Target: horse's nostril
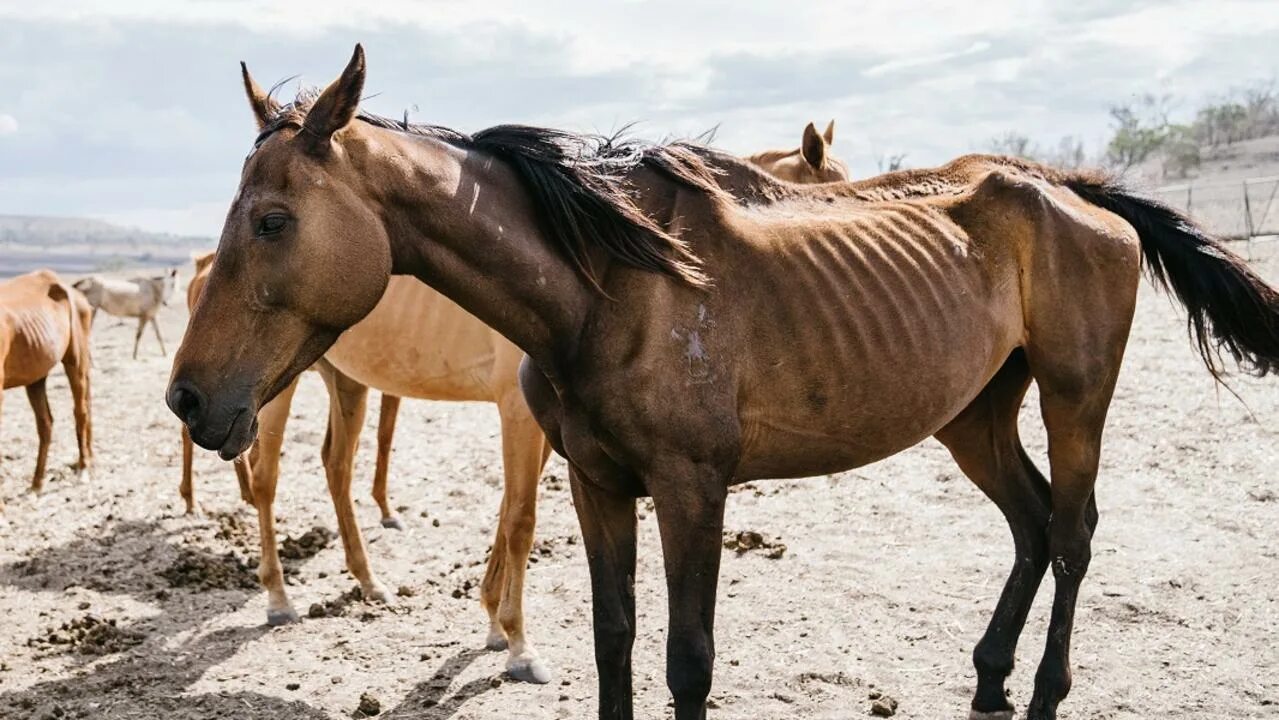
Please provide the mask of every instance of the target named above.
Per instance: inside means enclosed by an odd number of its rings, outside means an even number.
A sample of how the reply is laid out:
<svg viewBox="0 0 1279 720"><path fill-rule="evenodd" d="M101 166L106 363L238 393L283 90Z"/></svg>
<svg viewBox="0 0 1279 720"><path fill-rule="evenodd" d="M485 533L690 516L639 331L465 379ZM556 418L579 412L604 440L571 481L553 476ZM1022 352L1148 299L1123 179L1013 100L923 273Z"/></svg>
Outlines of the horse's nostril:
<svg viewBox="0 0 1279 720"><path fill-rule="evenodd" d="M193 427L202 416L205 404L204 397L191 383L184 381L178 381L173 384L168 394L167 401L170 408L188 427Z"/></svg>

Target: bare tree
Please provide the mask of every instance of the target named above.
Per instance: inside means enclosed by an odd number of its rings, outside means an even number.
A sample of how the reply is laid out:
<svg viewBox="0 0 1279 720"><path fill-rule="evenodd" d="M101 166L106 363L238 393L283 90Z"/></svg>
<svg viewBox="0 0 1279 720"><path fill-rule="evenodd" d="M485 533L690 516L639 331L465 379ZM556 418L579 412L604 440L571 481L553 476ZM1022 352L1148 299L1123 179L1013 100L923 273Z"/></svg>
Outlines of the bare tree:
<svg viewBox="0 0 1279 720"><path fill-rule="evenodd" d="M902 169L907 153L902 153L885 155L881 153L878 155L876 160L879 173L893 172Z"/></svg>

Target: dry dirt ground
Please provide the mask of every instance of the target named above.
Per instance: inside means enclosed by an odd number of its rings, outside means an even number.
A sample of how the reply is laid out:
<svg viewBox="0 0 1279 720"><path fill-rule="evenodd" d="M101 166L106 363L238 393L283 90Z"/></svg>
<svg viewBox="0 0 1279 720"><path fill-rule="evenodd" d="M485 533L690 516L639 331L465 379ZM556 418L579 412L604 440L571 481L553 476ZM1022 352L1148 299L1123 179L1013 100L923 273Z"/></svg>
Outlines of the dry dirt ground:
<svg viewBox="0 0 1279 720"><path fill-rule="evenodd" d="M3 477L9 527L0 530L0 718L351 718L367 693L390 718L587 718L596 713L586 565L560 459L553 460L542 483L538 549L529 573L527 613L529 631L558 673L552 685L534 686L502 681L503 655L482 651L486 622L475 596L501 492L496 412L483 404L404 403L393 464L392 495L410 526L406 532L383 529L367 492L374 433L366 430L357 470L360 514L376 570L389 586L411 592L382 607L353 602L341 614L274 629L265 626L265 599L254 585L256 517L239 502L231 469L201 451L196 470L203 517L183 517L178 493L179 426L160 401L170 364L149 337L137 362L128 359L133 330L101 317L94 340L97 476L79 483L65 467L74 458L69 398L61 375L50 381L56 424L48 489L37 501L24 493L35 447L32 418L21 391L9 392L3 410ZM1279 379L1233 378L1231 385L1248 406L1215 387L1190 349L1180 311L1146 285L1110 420L1098 491L1102 516L1075 626L1075 688L1063 707L1062 718L1279 718ZM853 718L869 716L872 692L891 695L902 718L964 718L974 681L969 655L990 613L1011 561L1011 540L1000 514L958 471L940 446L931 441L886 462L835 476L751 484L732 495L726 526L786 544L780 559L764 551L726 552L721 579L713 718ZM281 534L297 538L317 526L335 527L318 456L325 404L322 385L311 375L299 393L289 431L278 505ZM655 521L645 512L638 583L639 634L635 650L637 716L668 716L663 666L665 600ZM337 599L353 586L334 543L289 562L292 598L300 610ZM1052 580L1041 589L1010 685L1014 702L1024 708L1043 643ZM1031 395L1022 424L1032 453L1044 468L1044 444ZM1279 282L1279 244L1258 246L1258 268ZM161 315L172 352L186 317L176 306Z"/></svg>

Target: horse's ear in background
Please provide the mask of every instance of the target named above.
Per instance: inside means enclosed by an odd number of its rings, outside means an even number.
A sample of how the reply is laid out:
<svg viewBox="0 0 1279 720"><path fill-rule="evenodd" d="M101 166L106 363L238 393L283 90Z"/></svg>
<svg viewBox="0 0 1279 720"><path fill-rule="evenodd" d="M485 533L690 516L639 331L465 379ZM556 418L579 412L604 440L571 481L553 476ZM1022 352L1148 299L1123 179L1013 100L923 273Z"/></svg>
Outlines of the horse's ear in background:
<svg viewBox="0 0 1279 720"><path fill-rule="evenodd" d="M824 166L826 157L826 141L817 131L815 126L811 121L805 128L801 145L801 153L805 160L814 168L820 168Z"/></svg>
<svg viewBox="0 0 1279 720"><path fill-rule="evenodd" d="M215 257L215 252L202 252L192 251L191 256L194 266L194 275L199 275L212 263Z"/></svg>
<svg viewBox="0 0 1279 720"><path fill-rule="evenodd" d="M323 152L328 149L332 135L350 123L356 115L365 79L365 56L361 45L357 44L351 59L340 77L327 87L311 107L302 127L313 151Z"/></svg>
<svg viewBox="0 0 1279 720"><path fill-rule="evenodd" d="M833 144L835 122L832 118L829 122L823 134L823 138L828 146Z"/></svg>
<svg viewBox="0 0 1279 720"><path fill-rule="evenodd" d="M241 66L244 85L251 109L254 113L258 129L262 130L278 110L278 105L274 99L256 83L249 72L246 63L242 61Z"/></svg>

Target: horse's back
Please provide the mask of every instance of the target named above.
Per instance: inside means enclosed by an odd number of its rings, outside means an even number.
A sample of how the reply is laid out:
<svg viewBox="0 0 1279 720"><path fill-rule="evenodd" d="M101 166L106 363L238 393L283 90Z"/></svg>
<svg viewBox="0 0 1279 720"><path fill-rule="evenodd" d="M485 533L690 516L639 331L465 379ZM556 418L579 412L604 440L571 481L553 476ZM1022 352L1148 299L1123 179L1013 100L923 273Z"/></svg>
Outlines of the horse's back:
<svg viewBox="0 0 1279 720"><path fill-rule="evenodd" d="M94 276L91 291L85 293L92 305L112 315L123 317L139 317L153 312L159 304L159 297L149 288L144 280L127 280Z"/></svg>
<svg viewBox="0 0 1279 720"><path fill-rule="evenodd" d="M45 377L65 357L72 338L73 291L66 287L52 271L40 270L0 284L0 323L3 327L4 359L4 388L28 385Z"/></svg>

